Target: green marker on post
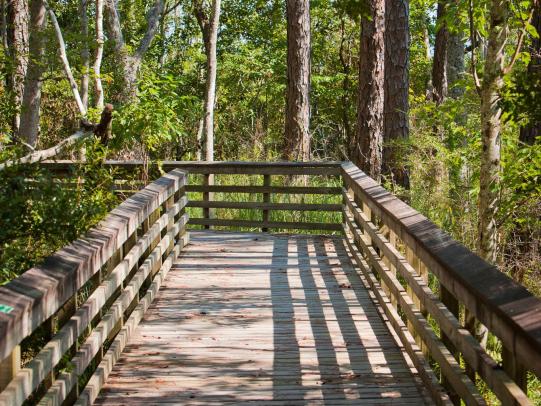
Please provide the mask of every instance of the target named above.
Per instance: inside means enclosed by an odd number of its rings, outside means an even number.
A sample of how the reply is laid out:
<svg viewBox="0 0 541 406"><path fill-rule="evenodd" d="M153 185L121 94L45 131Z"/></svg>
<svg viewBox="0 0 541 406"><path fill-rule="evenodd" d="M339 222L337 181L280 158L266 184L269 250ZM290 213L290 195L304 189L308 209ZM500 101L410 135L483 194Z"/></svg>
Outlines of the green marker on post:
<svg viewBox="0 0 541 406"><path fill-rule="evenodd" d="M13 307L4 304L0 304L0 313L4 313L9 314L13 309Z"/></svg>

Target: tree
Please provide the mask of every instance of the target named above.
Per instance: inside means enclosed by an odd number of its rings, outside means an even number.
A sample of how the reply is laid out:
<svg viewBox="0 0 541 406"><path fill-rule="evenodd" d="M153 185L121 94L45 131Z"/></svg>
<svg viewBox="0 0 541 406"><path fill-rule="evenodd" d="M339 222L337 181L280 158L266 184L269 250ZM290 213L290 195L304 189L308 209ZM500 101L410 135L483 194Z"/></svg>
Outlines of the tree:
<svg viewBox="0 0 541 406"><path fill-rule="evenodd" d="M384 53L385 47L384 43L385 21L385 0L370 0L368 4L367 15L361 18L361 38L359 54L360 59L359 70L359 76L357 126L357 133L350 148L350 154L352 161L373 178L379 182L381 174L384 113Z"/></svg>
<svg viewBox="0 0 541 406"><path fill-rule="evenodd" d="M437 29L434 50L432 74L432 98L435 103L439 105L444 101L447 96L448 90L447 63L449 34L446 21L446 13L447 5L444 0L440 0L438 3L437 12Z"/></svg>
<svg viewBox="0 0 541 406"><path fill-rule="evenodd" d="M96 0L95 23L95 27L96 49L93 67L94 73L94 78L95 104L97 108L103 108L104 104L104 92L101 79L101 66L103 55L105 38L104 40L103 23L104 0Z"/></svg>
<svg viewBox="0 0 541 406"><path fill-rule="evenodd" d="M287 80L285 126L285 140L283 154L283 159L308 161L310 157L310 90L311 60L310 56L311 44L310 9L309 0L287 0L286 4L287 24Z"/></svg>
<svg viewBox="0 0 541 406"><path fill-rule="evenodd" d="M20 110L24 89L24 79L26 75L28 60L28 23L29 15L28 4L26 0L12 0L7 3L7 41L8 49L11 65L11 71L8 77L8 88L12 94L12 100L16 111L12 119L12 126L13 134L17 136L19 131L20 121Z"/></svg>
<svg viewBox="0 0 541 406"><path fill-rule="evenodd" d="M31 147L35 147L38 141L41 99L42 76L44 69L43 65L46 18L46 9L43 0L30 0L30 25L29 48L29 59L27 73L25 79L21 113L20 137Z"/></svg>
<svg viewBox="0 0 541 406"><path fill-rule="evenodd" d="M204 117L202 131L202 136L204 140L205 150L205 159L208 161L214 161L214 111L216 92L217 58L216 52L218 31L221 6L221 0L213 0L211 7L210 16L207 16L202 1L196 0L194 3L194 9L198 23L201 29L207 62L207 70L205 91L204 112Z"/></svg>
<svg viewBox="0 0 541 406"><path fill-rule="evenodd" d="M494 0L491 1L487 53L482 84L480 85L481 107L482 142L479 199L478 251L481 256L490 263L495 264L497 259L497 238L498 234L496 217L499 206L500 166L500 143L502 110L499 103L500 99L500 93L504 83L505 67L505 47L509 32L508 21L509 13L508 9L509 5L506 0Z"/></svg>
<svg viewBox="0 0 541 406"><path fill-rule="evenodd" d="M136 95L136 85L139 72L143 59L151 44L158 30L159 20L164 10L165 0L156 0L148 12L146 17L147 25L146 31L133 54L130 53L123 37L120 19L115 0L104 0L108 14L109 35L113 42L115 55L123 73L123 85L120 100L124 102L132 100Z"/></svg>
<svg viewBox="0 0 541 406"><path fill-rule="evenodd" d="M408 139L409 135L409 10L409 0L386 0L385 9L385 60L384 64L385 72L384 117L384 129L383 170L385 174L390 176L393 182L405 187L409 187L409 178L407 168L400 164L400 160L397 153L398 147L397 143Z"/></svg>

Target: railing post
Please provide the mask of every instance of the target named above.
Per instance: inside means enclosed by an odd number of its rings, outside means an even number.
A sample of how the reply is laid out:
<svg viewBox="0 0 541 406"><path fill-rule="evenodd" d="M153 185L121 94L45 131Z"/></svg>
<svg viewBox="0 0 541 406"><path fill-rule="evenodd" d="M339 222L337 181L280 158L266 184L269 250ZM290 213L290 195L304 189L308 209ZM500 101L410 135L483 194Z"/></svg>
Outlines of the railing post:
<svg viewBox="0 0 541 406"><path fill-rule="evenodd" d="M12 352L5 359L0 362L0 393L9 384L14 377L19 371L21 367L21 349L19 345L14 347Z"/></svg>
<svg viewBox="0 0 541 406"><path fill-rule="evenodd" d="M271 185L271 176L270 174L266 174L264 175L264 179L263 186L266 187L270 187ZM263 209L262 218L263 222L268 222L269 220L269 210L267 209ZM270 192L264 192L263 195L263 202L266 203L270 203L271 199L271 195ZM262 227L261 231L263 232L267 232L268 231L268 227Z"/></svg>
<svg viewBox="0 0 541 406"><path fill-rule="evenodd" d="M214 174L205 174L204 179L203 186L210 186L214 185ZM213 209L206 207L203 210L203 217L208 220L214 217ZM208 203L208 202L213 200L214 196L214 192L205 191L207 192L203 192L203 201ZM211 226L207 224L203 227L206 229L211 229Z"/></svg>
<svg viewBox="0 0 541 406"><path fill-rule="evenodd" d="M515 382L519 387L527 393L527 386L528 382L527 377L527 369L522 365L518 362L513 352L508 349L507 347L503 346L502 351L502 360L503 368L507 373Z"/></svg>
<svg viewBox="0 0 541 406"><path fill-rule="evenodd" d="M459 318L459 302L451 292L440 283L440 297L442 302L452 314ZM460 361L460 354L456 347L451 340L445 333L441 332L441 339L444 344L448 349L450 353L454 356L457 361ZM441 380L442 384L449 392L451 401L456 405L460 405L461 403L460 398L453 389L449 382L442 373Z"/></svg>

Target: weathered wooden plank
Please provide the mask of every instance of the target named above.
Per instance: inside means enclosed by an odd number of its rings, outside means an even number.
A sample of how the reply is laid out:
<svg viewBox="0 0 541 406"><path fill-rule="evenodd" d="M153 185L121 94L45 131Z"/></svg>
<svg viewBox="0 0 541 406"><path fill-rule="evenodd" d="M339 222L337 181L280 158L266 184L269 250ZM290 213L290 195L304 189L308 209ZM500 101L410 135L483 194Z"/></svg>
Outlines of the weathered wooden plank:
<svg viewBox="0 0 541 406"><path fill-rule="evenodd" d="M514 353L521 363L541 378L541 300L530 293L525 288L454 240L425 217L389 193L350 162L342 166L345 183L371 208L426 265L437 277L439 281L485 325L502 341L504 346Z"/></svg>
<svg viewBox="0 0 541 406"><path fill-rule="evenodd" d="M209 186L201 185L186 185L186 192L204 192L209 191L227 193L264 193L287 194L310 194L333 195L338 195L342 192L340 187L324 187L302 186L252 186L220 185Z"/></svg>
<svg viewBox="0 0 541 406"><path fill-rule="evenodd" d="M258 228L267 227L265 228L297 229L322 230L337 231L341 231L341 225L333 223L317 223L295 222L276 222L274 221L266 222L254 220L237 220L213 219L191 218L188 224L199 225L207 225L218 226L235 227Z"/></svg>
<svg viewBox="0 0 541 406"><path fill-rule="evenodd" d="M342 162L232 162L221 162L217 161L213 162L175 161L161 161L159 165L166 171L177 169L185 170L193 174L243 174L262 175L266 174L283 175L330 175L335 176L340 175ZM44 161L40 164L52 172L61 173L69 173L74 166L80 164L80 162L65 160L60 160L56 161ZM143 161L120 161L108 160L103 164L107 167L112 167L132 172L143 167Z"/></svg>
<svg viewBox="0 0 541 406"><path fill-rule="evenodd" d="M247 209L264 210L302 211L330 211L337 212L342 210L342 206L339 204L311 204L289 203L252 202L239 202L217 201L202 201L192 200L188 203L188 207L211 208Z"/></svg>
<svg viewBox="0 0 541 406"><path fill-rule="evenodd" d="M43 264L26 272L6 285L0 287L0 303L11 310L6 313L0 313L0 359L4 359L22 339L30 334L47 319L57 312L65 302L71 298L101 267L123 244L149 214L157 208L185 182L185 171L175 170L154 182L141 191L128 199L111 212L106 218L84 236L46 259Z"/></svg>
<svg viewBox="0 0 541 406"><path fill-rule="evenodd" d="M325 399L326 403L338 404L347 399L365 404L395 401L418 404L424 403L410 368L406 365L403 355L377 311L354 269L340 237L300 236L193 231L193 241L172 269L158 296L129 340L122 343L125 352L114 351L105 357L115 357L116 364L105 359L85 390L79 404L87 404L95 399L95 404L144 402L185 404L196 398L204 402L253 401L273 404L281 399L290 405L298 401L313 403ZM246 253L268 252L257 259L262 268L254 273L227 267L229 262ZM195 262L205 265L205 252L220 254L214 266L201 271L192 267ZM278 265L287 265L290 254L298 261L294 268L280 269Z"/></svg>

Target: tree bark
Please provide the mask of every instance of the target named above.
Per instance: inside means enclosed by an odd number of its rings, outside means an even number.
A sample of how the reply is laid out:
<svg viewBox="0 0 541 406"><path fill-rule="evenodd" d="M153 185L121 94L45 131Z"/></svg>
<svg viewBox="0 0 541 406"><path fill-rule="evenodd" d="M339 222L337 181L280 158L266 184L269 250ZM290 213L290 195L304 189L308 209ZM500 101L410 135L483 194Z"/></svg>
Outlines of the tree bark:
<svg viewBox="0 0 541 406"><path fill-rule="evenodd" d="M449 34L445 21L446 13L446 7L445 0L441 0L438 2L437 15L437 29L434 50L432 76L432 100L438 105L442 103L447 96L448 88L447 65L448 44Z"/></svg>
<svg viewBox="0 0 541 406"><path fill-rule="evenodd" d="M207 60L207 73L205 99L205 112L203 128L205 151L205 157L206 161L214 161L214 110L216 94L216 86L217 64L216 54L217 40L221 4L221 0L212 0L212 8L209 25L208 49Z"/></svg>
<svg viewBox="0 0 541 406"><path fill-rule="evenodd" d="M26 75L28 62L28 23L29 15L28 4L26 0L11 0L7 2L7 39L9 54L12 65L11 71L8 77L8 88L12 94L12 100L15 107L16 111L12 119L12 129L14 135L18 135L20 124L20 111L24 89L24 79Z"/></svg>
<svg viewBox="0 0 541 406"><path fill-rule="evenodd" d="M96 0L95 23L96 50L93 67L94 73L95 103L96 107L102 109L104 105L104 93L101 78L101 65L103 56L104 44L105 40L104 36L103 27L104 0Z"/></svg>
<svg viewBox="0 0 541 406"><path fill-rule="evenodd" d="M457 82L461 80L465 72L465 49L462 32L458 31L459 32L450 32L448 37L446 69L447 73L448 95L453 98L456 99L460 97L464 94L464 87L459 85Z"/></svg>
<svg viewBox="0 0 541 406"><path fill-rule="evenodd" d="M45 43L46 9L43 0L31 0L30 5L30 26L29 49L29 60L27 72L25 79L24 89L21 113L21 123L19 131L20 137L30 146L35 147L38 141L42 82L44 49Z"/></svg>
<svg viewBox="0 0 541 406"><path fill-rule="evenodd" d="M360 50L358 106L357 119L357 133L350 149L351 160L375 180L380 181L381 173L384 113L384 62L385 0L371 0L368 4L368 17L363 17L361 21L361 33Z"/></svg>
<svg viewBox="0 0 541 406"><path fill-rule="evenodd" d="M309 0L286 0L287 26L287 80L285 126L285 137L283 158L287 160L297 160L306 161L310 159L310 88L311 60L310 56L311 44L310 9Z"/></svg>
<svg viewBox="0 0 541 406"><path fill-rule="evenodd" d="M80 89L81 100L86 110L88 107L88 100L90 72L90 54L88 42L88 16L87 12L88 0L79 0L79 12L80 16L81 32L83 39L81 49L82 71Z"/></svg>
<svg viewBox="0 0 541 406"><path fill-rule="evenodd" d="M409 189L409 181L408 170L400 161L398 143L407 140L409 136L409 17L409 0L386 0L385 9L385 67L384 128L383 170L386 175L390 176L393 182Z"/></svg>
<svg viewBox="0 0 541 406"><path fill-rule="evenodd" d="M529 52L530 54L530 60L527 72L528 77L531 78L531 83L541 84L541 37L531 38L531 43ZM541 121L536 121L534 120L521 128L520 133L519 140L525 144L532 145L535 143L537 137L541 136ZM538 34L541 35L541 3L537 0L534 10L531 23L535 28Z"/></svg>
<svg viewBox="0 0 541 406"><path fill-rule="evenodd" d="M503 86L505 53L504 49L508 36L508 27L507 22L509 6L507 0L492 0L490 10L490 21L487 53L481 90L481 109L482 143L479 200L478 253L490 263L495 264L497 259L497 235L498 231L496 218L499 205L500 171L500 139L502 110L499 105L500 93Z"/></svg>

